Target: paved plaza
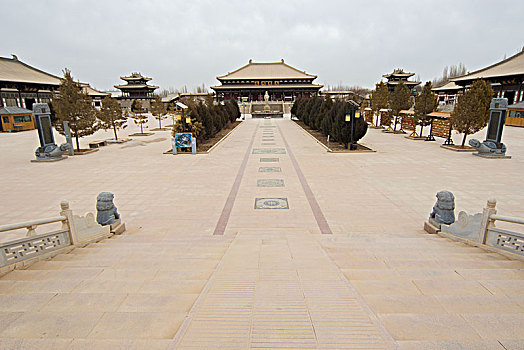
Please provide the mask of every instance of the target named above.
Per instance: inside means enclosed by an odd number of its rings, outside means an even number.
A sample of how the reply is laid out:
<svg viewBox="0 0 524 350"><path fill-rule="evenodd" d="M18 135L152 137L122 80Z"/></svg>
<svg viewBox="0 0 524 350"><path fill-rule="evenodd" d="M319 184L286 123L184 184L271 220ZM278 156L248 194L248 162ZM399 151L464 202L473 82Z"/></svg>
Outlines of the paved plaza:
<svg viewBox="0 0 524 350"><path fill-rule="evenodd" d="M503 139L512 159L494 160L442 149L439 142L417 141L371 129L361 142L377 152L352 154L329 153L290 119L246 120L209 154L161 154L170 148L169 130L118 145L105 146L95 153L46 164L30 163L38 140L36 131L0 135L2 174L1 225L58 215L60 201L67 200L76 215L94 211L98 192L111 191L127 228L126 233L34 264L24 270L15 270L0 278L0 349L245 349L249 348L412 349L524 349L524 262L427 233L422 228L440 190L451 190L456 198L456 211L481 212L488 198L496 197L499 214L524 218L524 129L505 127ZM111 133L100 132L80 142L111 137ZM3 235L2 241L24 236L22 231ZM137 131L132 125L121 136ZM484 140L485 130L476 135Z"/></svg>

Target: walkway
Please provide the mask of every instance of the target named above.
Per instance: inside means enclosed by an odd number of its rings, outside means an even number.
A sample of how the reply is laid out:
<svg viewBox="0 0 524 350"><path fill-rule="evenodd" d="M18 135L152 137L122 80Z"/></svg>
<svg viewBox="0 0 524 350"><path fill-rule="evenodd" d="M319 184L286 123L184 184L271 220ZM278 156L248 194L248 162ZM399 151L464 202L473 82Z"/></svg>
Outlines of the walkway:
<svg viewBox="0 0 524 350"><path fill-rule="evenodd" d="M200 299L194 306L189 318L181 329L172 348L222 349L227 348L351 348L382 349L393 345L392 340L378 323L376 318L363 303L352 287L330 260L307 229L299 227L307 223L314 232L331 233L329 227L279 125L282 121L263 120L258 123L236 179L246 176L244 185L239 192L240 180L235 183L225 208L235 208L230 222L235 223L240 218L249 219L253 222L237 232L236 237ZM244 200L233 207L233 197L237 192L242 194ZM227 212L223 212L218 226L222 225Z"/></svg>
<svg viewBox="0 0 524 350"><path fill-rule="evenodd" d="M129 228L128 233L10 273L0 278L0 349L66 349L285 348L291 348L516 349L524 348L524 263L422 232L421 227L439 189L450 189L457 197L457 210L479 211L487 198L496 193L501 213L523 217L524 188L518 185L524 166L523 130L510 128L505 130L512 160L497 162L443 150L433 143L419 143L371 129L363 142L380 151L372 154L328 154L290 120L251 120L244 123L210 155L160 155L168 146L166 132L123 146L110 146L94 154L53 164L29 164L26 144L33 134L0 135L6 170L3 181L12 184L0 205L6 223L57 215L59 200L68 199L76 213L94 209L96 193L106 190L114 192L117 204ZM484 175L487 168L504 181L495 183ZM8 146L19 153L5 153ZM44 182L45 189L35 185Z"/></svg>

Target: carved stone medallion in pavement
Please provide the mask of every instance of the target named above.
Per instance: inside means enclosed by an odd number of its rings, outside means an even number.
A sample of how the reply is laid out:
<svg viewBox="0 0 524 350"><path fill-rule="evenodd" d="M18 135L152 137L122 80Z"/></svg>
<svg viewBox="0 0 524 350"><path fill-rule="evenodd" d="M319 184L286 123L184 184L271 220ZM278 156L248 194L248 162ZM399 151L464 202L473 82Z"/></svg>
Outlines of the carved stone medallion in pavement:
<svg viewBox="0 0 524 350"><path fill-rule="evenodd" d="M289 209L289 206L287 198L255 198L255 209Z"/></svg>
<svg viewBox="0 0 524 350"><path fill-rule="evenodd" d="M279 158L260 158L260 162L279 162Z"/></svg>
<svg viewBox="0 0 524 350"><path fill-rule="evenodd" d="M281 172L281 168L279 167L259 167L259 172Z"/></svg>
<svg viewBox="0 0 524 350"><path fill-rule="evenodd" d="M254 148L252 153L255 154L286 154L286 150L283 148Z"/></svg>
<svg viewBox="0 0 524 350"><path fill-rule="evenodd" d="M282 179L258 179L257 182L257 187L284 187L284 180Z"/></svg>

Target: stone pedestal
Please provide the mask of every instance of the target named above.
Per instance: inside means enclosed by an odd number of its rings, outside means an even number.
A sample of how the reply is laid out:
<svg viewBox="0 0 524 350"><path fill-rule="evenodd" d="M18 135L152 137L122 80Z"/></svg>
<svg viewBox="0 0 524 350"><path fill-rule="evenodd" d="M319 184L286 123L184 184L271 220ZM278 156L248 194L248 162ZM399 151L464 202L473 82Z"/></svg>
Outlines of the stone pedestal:
<svg viewBox="0 0 524 350"><path fill-rule="evenodd" d="M440 227L438 227L431 223L427 221L424 224L424 230L429 233L432 234L438 234L440 231Z"/></svg>

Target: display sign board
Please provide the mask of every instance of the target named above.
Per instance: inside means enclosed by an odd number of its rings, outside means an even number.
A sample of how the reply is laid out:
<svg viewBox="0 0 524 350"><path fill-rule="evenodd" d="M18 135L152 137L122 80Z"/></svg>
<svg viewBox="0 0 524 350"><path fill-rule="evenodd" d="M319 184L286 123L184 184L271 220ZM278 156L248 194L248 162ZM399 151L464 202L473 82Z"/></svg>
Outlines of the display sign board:
<svg viewBox="0 0 524 350"><path fill-rule="evenodd" d="M175 146L178 147L191 147L192 141L192 134L190 133L175 133Z"/></svg>

